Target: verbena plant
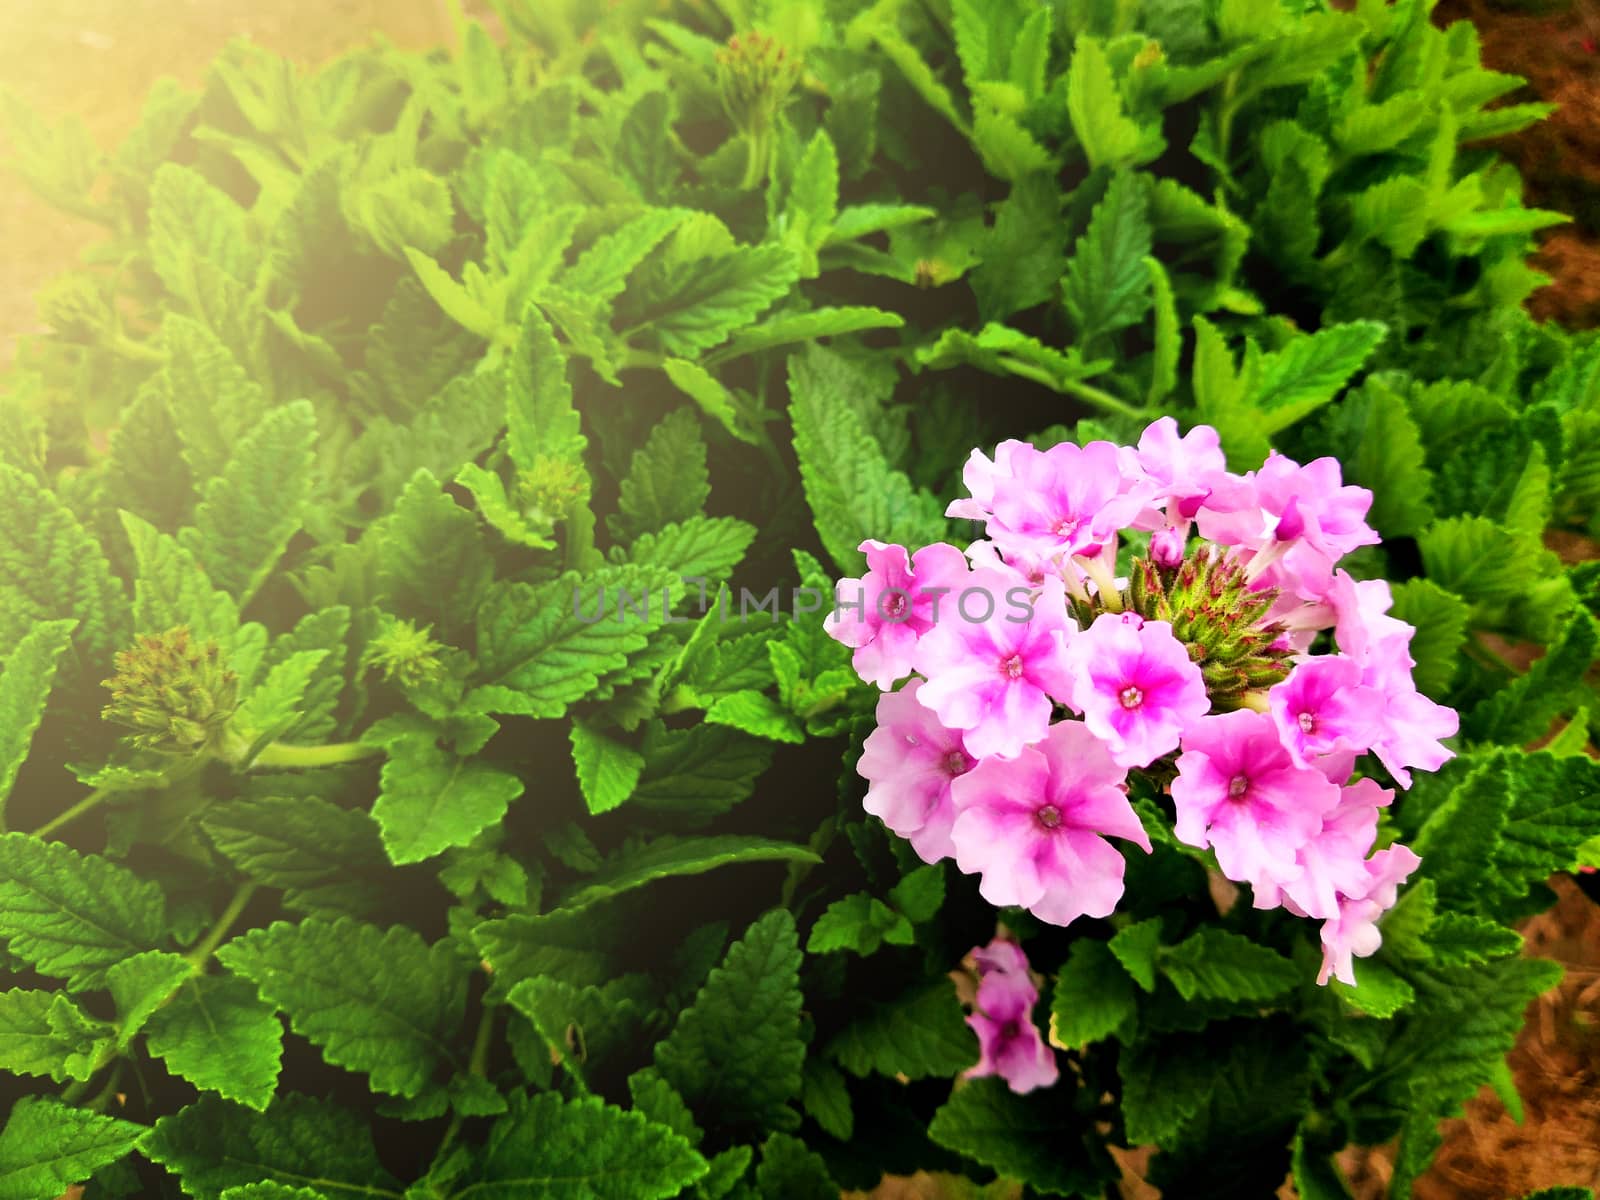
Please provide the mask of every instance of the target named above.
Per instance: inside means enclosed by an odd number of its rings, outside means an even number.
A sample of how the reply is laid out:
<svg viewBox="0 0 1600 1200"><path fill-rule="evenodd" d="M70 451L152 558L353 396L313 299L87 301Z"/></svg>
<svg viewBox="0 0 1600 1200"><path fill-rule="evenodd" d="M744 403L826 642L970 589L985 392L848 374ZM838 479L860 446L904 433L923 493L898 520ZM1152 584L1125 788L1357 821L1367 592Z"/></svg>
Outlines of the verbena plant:
<svg viewBox="0 0 1600 1200"><path fill-rule="evenodd" d="M1334 10L1272 3L586 4L506 0L500 40L466 20L451 54L362 50L310 75L244 46L225 54L198 96L163 86L114 155L17 109L15 168L59 207L107 228L87 262L40 297L51 335L27 341L0 401L1 795L0 924L11 988L0 995L0 1060L21 1093L0 1136L0 1197L36 1198L88 1180L90 1196L826 1196L921 1168L1020 1179L1038 1194L1103 1194L1115 1173L1104 1146L1156 1143L1153 1176L1189 1195L1266 1195L1291 1169L1304 1197L1343 1195L1331 1152L1400 1137L1396 1195L1427 1165L1439 1120L1487 1082L1516 1107L1502 1055L1554 966L1520 957L1510 922L1547 902L1542 880L1585 859L1600 790L1586 746L1597 577L1544 549L1544 529L1594 521L1600 352L1526 318L1528 233L1555 218L1519 205L1517 177L1473 145L1543 111L1485 107L1517 82L1481 69L1471 28L1433 29L1426 2ZM1202 851L1169 842L1132 858L1121 914L1060 927L984 903L972 878L919 860L864 812L855 761L878 699L821 624L835 577L861 573L860 541L971 540L943 511L970 450L1006 439L1128 441L1163 411L1215 426L1236 472L1278 446L1303 460L1335 454L1385 540L1343 564L1392 581L1422 690L1462 713L1456 759L1394 802L1380 838L1405 837L1423 860L1350 986L1319 987L1314 933L1238 902L1219 917ZM980 1055L949 972L1001 922L1044 978L1057 1083L1019 1095L992 1078L951 1085ZM1514 677L1483 638L1489 632L1550 647L1530 672Z"/></svg>

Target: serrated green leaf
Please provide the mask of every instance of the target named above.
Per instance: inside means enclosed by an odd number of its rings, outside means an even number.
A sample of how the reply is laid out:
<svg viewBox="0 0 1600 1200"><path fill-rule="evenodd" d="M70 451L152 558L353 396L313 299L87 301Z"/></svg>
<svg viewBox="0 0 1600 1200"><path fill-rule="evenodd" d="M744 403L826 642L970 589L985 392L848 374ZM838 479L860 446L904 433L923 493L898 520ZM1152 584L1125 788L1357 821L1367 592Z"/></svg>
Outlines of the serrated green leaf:
<svg viewBox="0 0 1600 1200"><path fill-rule="evenodd" d="M378 583L389 608L398 615L420 619L447 630L458 628L476 611L493 576L493 565L474 515L451 499L431 472L419 468L408 481L391 514L372 528Z"/></svg>
<svg viewBox="0 0 1600 1200"><path fill-rule="evenodd" d="M1109 940L1108 946L1115 958L1145 992L1155 991L1157 958L1162 930L1161 921L1157 918L1150 918L1120 930Z"/></svg>
<svg viewBox="0 0 1600 1200"><path fill-rule="evenodd" d="M146 1131L141 1125L61 1104L51 1099L24 1097L14 1103L0 1137L0 1200L38 1200L63 1194L72 1186L88 1179L97 1170L130 1154Z"/></svg>
<svg viewBox="0 0 1600 1200"><path fill-rule="evenodd" d="M1408 650L1415 662L1412 674L1418 689L1435 698L1443 698L1456 674L1471 612L1465 601L1426 578L1414 578L1392 588L1394 603L1391 615L1416 628Z"/></svg>
<svg viewBox="0 0 1600 1200"><path fill-rule="evenodd" d="M645 1200L663 1200L677 1195L707 1173L707 1164L685 1139L666 1127L592 1097L568 1100L548 1091L517 1103L490 1131L484 1151L471 1170L470 1180L457 1194L487 1200L575 1200L616 1195Z"/></svg>
<svg viewBox="0 0 1600 1200"><path fill-rule="evenodd" d="M775 910L752 925L712 972L691 1006L683 1011L670 1035L654 1047L654 1064L702 1119L713 1114L729 1125L787 1126L795 1120L788 1102L800 1092L805 1048L800 1039L800 952L792 917L784 910Z"/></svg>
<svg viewBox="0 0 1600 1200"><path fill-rule="evenodd" d="M89 1079L102 1062L102 1054L113 1049L112 1028L87 1016L62 992L16 988L0 993L0 1069L18 1075L46 1076L58 1082Z"/></svg>
<svg viewBox="0 0 1600 1200"><path fill-rule="evenodd" d="M259 1111L265 1111L276 1090L282 1052L283 1025L271 1006L260 999L253 984L228 974L208 974L186 980L166 1005L151 1015L145 1031L148 1052L164 1061L169 1071L200 1088Z"/></svg>
<svg viewBox="0 0 1600 1200"><path fill-rule="evenodd" d="M611 811L627 801L637 783L645 764L644 756L636 750L606 735L580 718L574 722L569 732L578 780L590 812L596 815Z"/></svg>
<svg viewBox="0 0 1600 1200"><path fill-rule="evenodd" d="M869 893L862 892L834 901L816 920L805 944L808 954L848 951L864 956L876 953L882 944L911 945L916 938L910 920Z"/></svg>
<svg viewBox="0 0 1600 1200"><path fill-rule="evenodd" d="M1150 305L1149 272L1144 260L1153 250L1145 176L1130 170L1114 174L1105 194L1093 210L1086 232L1077 242L1062 285L1065 304L1083 342L1140 322Z"/></svg>
<svg viewBox="0 0 1600 1200"><path fill-rule="evenodd" d="M62 977L73 991L103 986L108 968L129 956L160 947L164 930L164 900L159 886L104 858L80 854L58 842L47 842L23 833L0 834L0 936L7 940L10 951L45 974Z"/></svg>
<svg viewBox="0 0 1600 1200"><path fill-rule="evenodd" d="M945 529L940 507L932 497L914 488L902 473L891 468L863 428L850 397L872 387L841 357L816 346L790 358L790 406L802 479L820 537L833 560L841 568L856 563L858 543L870 537L911 546L940 540Z"/></svg>
<svg viewBox="0 0 1600 1200"><path fill-rule="evenodd" d="M1137 995L1133 981L1105 942L1080 939L1072 943L1068 960L1057 977L1052 995L1049 1034L1051 1044L1064 1049L1078 1049L1126 1030L1137 1015Z"/></svg>
<svg viewBox="0 0 1600 1200"><path fill-rule="evenodd" d="M892 1004L872 1004L827 1044L825 1053L853 1075L864 1076L871 1073L912 1078L955 1075L976 1063L978 1055L977 1038L967 1024L953 986L948 979L941 978L911 989Z"/></svg>
<svg viewBox="0 0 1600 1200"><path fill-rule="evenodd" d="M371 810L391 862L400 865L424 861L451 847L467 845L480 831L502 820L510 804L524 792L523 781L508 771L439 745L439 729L417 720L383 740L387 758L381 774L380 790Z"/></svg>
<svg viewBox="0 0 1600 1200"><path fill-rule="evenodd" d="M1139 155L1144 136L1137 123L1127 116L1103 45L1097 38L1081 33L1077 37L1068 75L1067 104L1073 130L1092 168L1130 163Z"/></svg>
<svg viewBox="0 0 1600 1200"><path fill-rule="evenodd" d="M706 448L699 431L699 422L693 409L684 407L667 414L652 430L643 448L633 453L628 471L621 483L618 514L607 518L612 537L620 542L699 515L710 492L706 461Z"/></svg>
<svg viewBox="0 0 1600 1200"><path fill-rule="evenodd" d="M764 838L734 835L702 837L661 837L637 849L626 849L606 861L593 877L564 897L561 907L568 910L583 908L663 878L700 874L727 865L763 862L819 863L817 855L804 846Z"/></svg>
<svg viewBox="0 0 1600 1200"><path fill-rule="evenodd" d="M197 560L210 580L245 606L266 580L302 522L304 509L311 495L317 421L310 401L299 401L272 411L242 438L223 471L205 484L192 527L180 532L179 541Z"/></svg>
<svg viewBox="0 0 1600 1200"><path fill-rule="evenodd" d="M43 621L31 629L5 659L0 669L0 820L4 817L5 804L31 746L34 734L42 720L56 674L58 661L70 643L76 622L70 620Z"/></svg>
<svg viewBox="0 0 1600 1200"><path fill-rule="evenodd" d="M1076 1196L1103 1185L1104 1171L1081 1139L1071 1135L1072 1114L1062 1088L1044 1089L1028 1096L1018 1096L1001 1079L980 1077L956 1089L928 1126L929 1139L1046 1195Z"/></svg>
<svg viewBox="0 0 1600 1200"><path fill-rule="evenodd" d="M1176 945L1162 948L1158 958L1159 968L1173 983L1185 1000L1266 1001L1284 993L1299 981L1299 973L1292 962L1277 952L1240 935L1219 929L1203 929Z"/></svg>
<svg viewBox="0 0 1600 1200"><path fill-rule="evenodd" d="M296 924L281 921L248 932L220 947L216 956L227 968L253 982L264 999L286 1012L293 1030L319 1046L329 1063L367 1073L375 1090L408 1097L419 1094L440 1062L456 1063L450 1041L461 1021L466 979L459 959L443 942L430 948L415 931L397 925L386 931L347 918L336 922L308 919Z"/></svg>
<svg viewBox="0 0 1600 1200"><path fill-rule="evenodd" d="M176 1113L159 1119L140 1145L141 1154L179 1177L185 1193L201 1200L215 1200L227 1188L262 1182L275 1182L293 1186L313 1179L322 1190L340 1194L369 1194L377 1187L398 1195L399 1184L381 1165L364 1118L332 1102L288 1093L276 1099L263 1115L207 1095Z"/></svg>

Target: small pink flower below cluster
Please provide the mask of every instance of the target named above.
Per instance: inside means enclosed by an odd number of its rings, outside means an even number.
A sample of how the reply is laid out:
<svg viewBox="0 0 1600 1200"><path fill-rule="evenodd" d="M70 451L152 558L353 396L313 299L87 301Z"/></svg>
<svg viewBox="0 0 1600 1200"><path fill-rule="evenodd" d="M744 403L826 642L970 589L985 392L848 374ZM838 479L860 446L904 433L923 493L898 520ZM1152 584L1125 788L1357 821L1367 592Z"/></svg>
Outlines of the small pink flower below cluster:
<svg viewBox="0 0 1600 1200"><path fill-rule="evenodd" d="M1177 422L1165 417L1147 428L1137 446L1001 443L992 459L975 450L964 472L969 497L951 504L948 515L983 523L985 536L964 549L942 543L915 550L868 540L864 575L841 582L826 631L853 649L856 672L884 691L857 770L870 783L864 806L931 863L951 857L995 906L1021 906L1048 923L1111 915L1122 898L1127 847L1152 852L1145 826L1130 800L1130 774L1170 782L1173 829L1179 841L1212 855L1221 873L1252 888L1253 901L1322 922L1323 980L1353 978L1352 960L1377 949L1379 919L1419 860L1401 845L1378 848L1378 814L1394 794L1371 776L1380 766L1399 787L1450 758L1457 714L1420 694L1412 678L1411 626L1389 615L1391 595L1382 581L1357 581L1338 565L1345 554L1379 540L1365 520L1372 494L1344 484L1333 458L1302 466L1274 452L1258 471L1229 473L1215 431L1201 425L1180 437ZM1246 626L1216 634L1273 650L1265 674L1208 673L1215 642L1181 640L1173 620L1130 610L1136 592L1116 576L1119 546L1130 531L1150 535L1148 561L1172 580L1195 564L1229 573L1253 597ZM973 1019L985 1045L983 1071L1026 1082L1032 1042L1012 1021L1023 985L994 983ZM1308 652L1321 634L1330 650Z"/></svg>
<svg viewBox="0 0 1600 1200"><path fill-rule="evenodd" d="M1016 943L997 938L986 947L976 948L971 952L979 977L973 1009L965 1020L978 1036L981 1055L977 1064L965 1072L966 1078L1001 1076L1012 1090L1021 1094L1056 1083L1060 1074L1054 1055L1031 1016L1040 994L1030 975L1026 956Z"/></svg>

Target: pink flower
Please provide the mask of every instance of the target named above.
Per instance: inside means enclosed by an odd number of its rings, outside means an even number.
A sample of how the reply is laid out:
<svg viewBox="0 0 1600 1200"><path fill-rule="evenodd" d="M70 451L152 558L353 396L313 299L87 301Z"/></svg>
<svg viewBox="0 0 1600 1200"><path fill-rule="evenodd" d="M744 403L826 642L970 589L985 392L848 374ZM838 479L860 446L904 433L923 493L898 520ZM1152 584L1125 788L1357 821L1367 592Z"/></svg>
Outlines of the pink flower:
<svg viewBox="0 0 1600 1200"><path fill-rule="evenodd" d="M1398 681L1386 692L1382 731L1372 750L1401 786L1409 788L1411 782L1410 767L1434 772L1455 753L1442 745L1442 739L1454 736L1459 730L1459 717L1455 710L1438 704L1417 691L1408 674L1403 685Z"/></svg>
<svg viewBox="0 0 1600 1200"><path fill-rule="evenodd" d="M1348 778L1357 756L1369 749L1379 734L1385 698L1379 691L1362 685L1362 667L1354 660L1343 656L1325 655L1306 659L1295 666L1288 677L1268 691L1269 710L1285 748L1298 765L1317 768L1336 784Z"/></svg>
<svg viewBox="0 0 1600 1200"><path fill-rule="evenodd" d="M1065 926L1082 914L1101 918L1113 912L1123 890L1124 859L1105 837L1125 838L1150 853L1150 842L1125 793L1125 769L1118 767L1103 744L1081 722L1067 721L1051 726L1048 736L1013 759L985 759L952 786L957 815L952 833L957 864L966 873L981 873L980 894L993 905L1026 907L1044 921Z"/></svg>
<svg viewBox="0 0 1600 1200"><path fill-rule="evenodd" d="M1377 852L1367 863L1367 880L1358 894L1342 896L1337 917L1324 922L1321 935L1325 958L1317 982L1325 985L1330 975L1354 987L1353 957L1369 957L1381 946L1382 938L1377 923L1382 914L1395 905L1399 887L1421 862L1420 858L1408 848L1397 844Z"/></svg>
<svg viewBox="0 0 1600 1200"><path fill-rule="evenodd" d="M1367 489L1343 485L1338 460L1326 457L1302 466L1274 451L1259 470L1242 477L1223 477L1196 513L1202 535L1221 544L1242 547L1254 552L1250 565L1251 576L1291 590L1309 601L1319 599L1328 589L1334 562L1359 546L1377 544L1380 538L1364 521L1373 497Z"/></svg>
<svg viewBox="0 0 1600 1200"><path fill-rule="evenodd" d="M969 1078L997 1075L1004 1078L1013 1091L1023 1093L1054 1084L1060 1076L1055 1057L1031 1018L1039 995L1027 971L1027 960L1018 946L997 939L987 948L975 948L972 954L979 962L980 978L974 1011L966 1018L968 1025L978 1034L981 1060L964 1074ZM1001 957L1012 963L1021 960L1017 969L985 969L985 963Z"/></svg>
<svg viewBox="0 0 1600 1200"><path fill-rule="evenodd" d="M856 770L870 785L863 803L866 812L881 819L897 835L909 839L914 850L930 864L954 854L950 833L956 815L951 795L952 781L972 769L976 760L964 750L960 734L941 725L935 714L918 701L921 682L915 680L902 690L880 696L877 707L878 726L865 740Z"/></svg>
<svg viewBox="0 0 1600 1200"><path fill-rule="evenodd" d="M1186 520L1193 517L1226 470L1226 460L1221 450L1219 433L1211 426L1199 425L1180 438L1177 420L1168 416L1158 419L1145 429L1138 443L1136 462L1158 504L1169 505L1170 515Z"/></svg>
<svg viewBox="0 0 1600 1200"><path fill-rule="evenodd" d="M1007 442L997 449L996 462L990 467L976 455L968 464L967 481L974 500L952 504L949 515L985 517L989 536L1008 555L1015 551L1050 558L1095 554L1138 514L1144 503L1122 472L1118 448L1108 442L1093 442L1083 447L1066 441L1041 452L1027 443Z"/></svg>
<svg viewBox="0 0 1600 1200"><path fill-rule="evenodd" d="M1293 882L1301 870L1296 855L1322 828L1324 816L1340 802L1340 790L1319 772L1297 766L1280 743L1274 722L1264 714L1243 710L1202 718L1185 733L1171 791L1176 807L1176 836L1188 845L1213 848L1222 873L1234 881L1283 885Z"/></svg>
<svg viewBox="0 0 1600 1200"><path fill-rule="evenodd" d="M997 444L994 460L989 459L980 449L973 449L963 470L963 481L971 498L951 502L946 511L946 517L986 522L992 516L995 481L1012 473L1011 458L1017 450L1036 452L1030 443L1015 439L1010 439Z"/></svg>
<svg viewBox="0 0 1600 1200"><path fill-rule="evenodd" d="M1268 908L1280 903L1298 915L1330 920L1338 915L1340 895L1364 892L1369 878L1367 856L1377 836L1378 809L1389 804L1394 794L1368 778L1343 788L1339 805L1324 817L1322 828L1297 854L1300 874L1282 889L1281 897L1275 886L1255 886L1255 907Z"/></svg>
<svg viewBox="0 0 1600 1200"><path fill-rule="evenodd" d="M1089 730L1107 743L1115 762L1124 767L1143 767L1178 747L1183 730L1211 709L1201 671L1174 635L1169 622L1125 620L1123 615L1101 614L1090 627L1070 639L1066 659L1072 679L1071 707L1083 713Z"/></svg>
<svg viewBox="0 0 1600 1200"><path fill-rule="evenodd" d="M981 979L995 973L1004 973L1019 977L1032 986L1029 974L1029 963L1025 953L1017 943L1004 938L997 937L986 947L975 948L971 953Z"/></svg>
<svg viewBox="0 0 1600 1200"><path fill-rule="evenodd" d="M1388 582L1380 579L1356 581L1344 570L1335 571L1325 602L1332 608L1336 643L1340 650L1361 662L1367 662L1371 647L1381 641L1387 642L1404 634L1408 643L1412 627L1396 618L1387 615L1393 604L1392 593ZM1408 669L1412 662L1407 654Z"/></svg>
<svg viewBox="0 0 1600 1200"><path fill-rule="evenodd" d="M1053 711L1052 699L1065 700L1071 682L1064 669L1064 640L1076 627L1067 615L1063 583L1058 578L1047 579L1036 594L1018 585L1015 575L981 568L970 575L962 592L946 598L938 624L919 641L914 666L928 680L920 694L921 702L933 710L946 727L962 731L965 748L976 757L1015 756L1024 746L1045 737Z"/></svg>
<svg viewBox="0 0 1600 1200"><path fill-rule="evenodd" d="M835 596L837 606L824 621L824 629L835 639L856 649L851 663L863 679L886 691L910 672L917 640L935 625L943 592L959 588L969 569L965 556L955 547L941 542L921 549L909 557L904 547L867 539L858 548L865 554L869 570L863 577L840 580Z"/></svg>

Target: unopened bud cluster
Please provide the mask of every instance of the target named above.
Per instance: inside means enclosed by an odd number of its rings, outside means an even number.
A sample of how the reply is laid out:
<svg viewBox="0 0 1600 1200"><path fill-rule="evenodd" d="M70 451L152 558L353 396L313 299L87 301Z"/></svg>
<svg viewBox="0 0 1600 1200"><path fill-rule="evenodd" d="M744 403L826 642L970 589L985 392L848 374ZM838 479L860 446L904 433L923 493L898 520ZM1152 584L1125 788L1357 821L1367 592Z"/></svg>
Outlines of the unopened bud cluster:
<svg viewBox="0 0 1600 1200"><path fill-rule="evenodd" d="M215 752L225 743L228 726L238 707L238 677L228 667L216 641L197 641L186 626L178 626L162 633L139 635L132 647L115 655L115 675L101 685L111 691L112 701L101 711L104 719L134 731L126 739L134 748L183 757Z"/></svg>

